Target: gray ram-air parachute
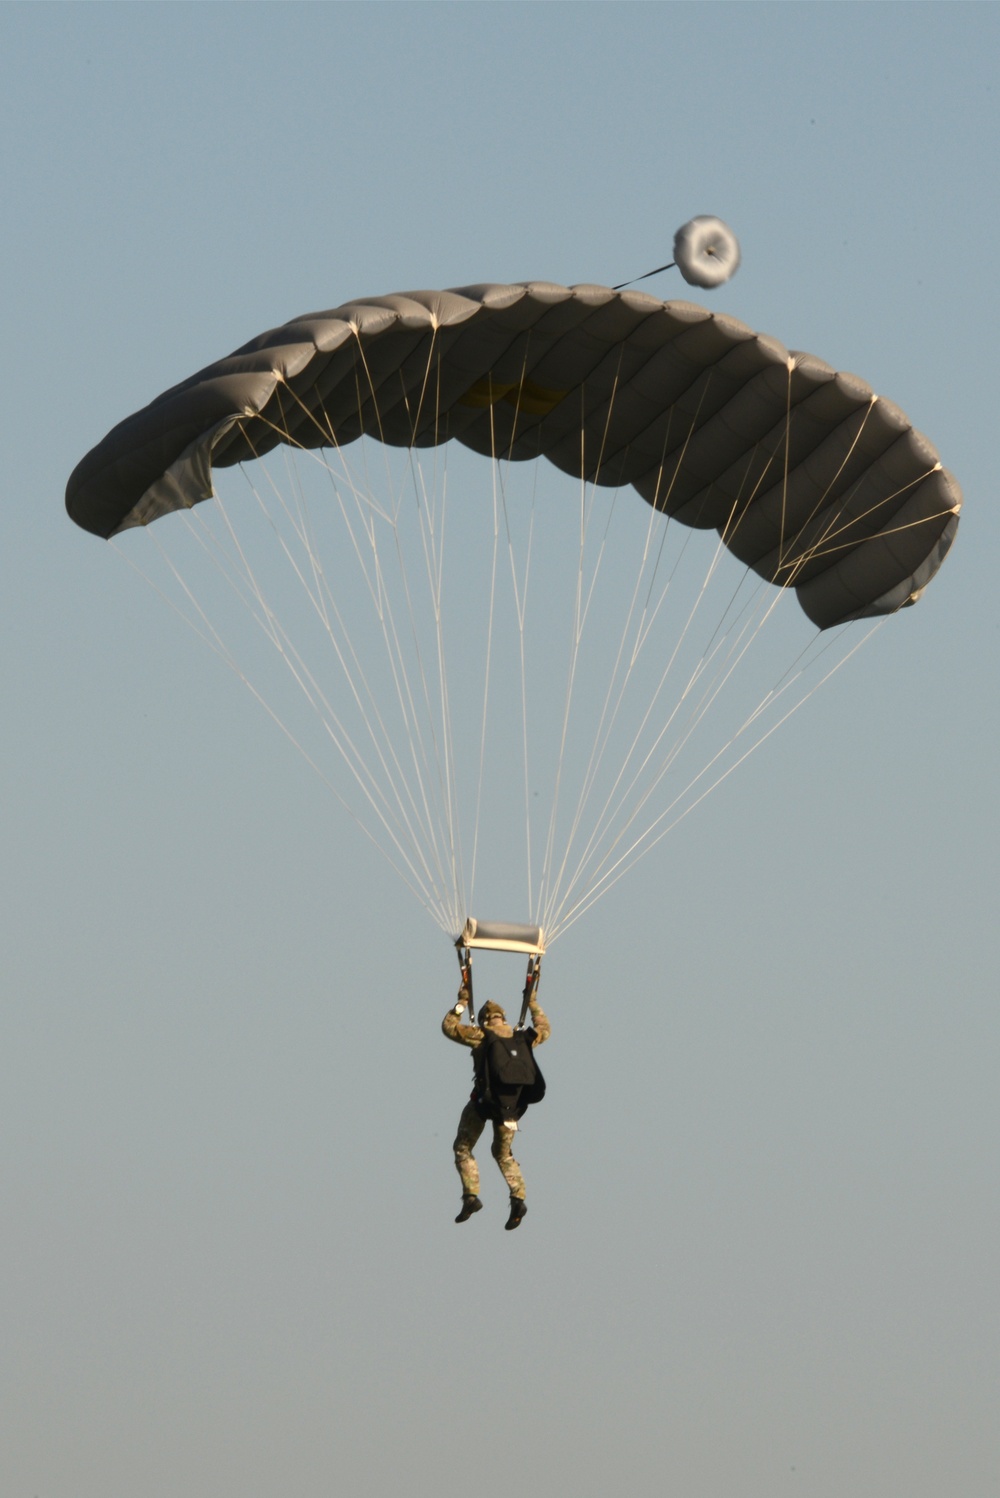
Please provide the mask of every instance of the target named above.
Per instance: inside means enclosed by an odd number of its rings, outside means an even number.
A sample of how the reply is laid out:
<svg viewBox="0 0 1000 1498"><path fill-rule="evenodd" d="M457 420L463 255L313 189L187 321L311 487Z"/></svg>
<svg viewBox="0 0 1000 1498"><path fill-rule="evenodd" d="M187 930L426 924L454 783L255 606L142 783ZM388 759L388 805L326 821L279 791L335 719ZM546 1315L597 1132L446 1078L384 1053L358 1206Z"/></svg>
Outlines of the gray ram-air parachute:
<svg viewBox="0 0 1000 1498"><path fill-rule="evenodd" d="M213 470L255 463L277 447L332 454L346 464L359 437L405 452L412 468L425 450L457 443L491 460L494 479L484 481L484 550L496 546L507 520L506 476L542 457L574 479L583 511L597 493L635 489L653 522L717 532L721 545L768 584L795 591L804 614L820 629L895 612L916 600L938 569L956 534L961 497L958 485L901 410L860 379L701 306L588 284L569 287L536 281L367 297L295 319L262 335L164 393L116 427L78 464L69 481L65 503L76 524L105 538L201 505L213 497ZM365 711L359 730L348 728L338 700L275 633L275 613L260 604L256 574L245 587L259 620L312 698L329 706L326 726L374 820L387 830L388 857L454 937L462 931L472 896L455 789L462 771L443 661L436 687L426 687L426 650L416 663L419 689L400 688L414 608L410 591L390 621L382 596L389 568L381 557L366 578L378 615L334 649L351 704ZM654 793L674 763L651 707L662 687L651 689L610 790L595 792L620 695L614 673L630 674L654 612L636 587L624 626L635 638L611 660L612 685L595 692L595 746L581 776L583 791L597 795L598 812L590 833L575 814L560 845L555 802L568 795L560 766L539 851L530 865L530 918L550 933L565 926L663 833ZM411 747L403 753L382 741L390 708L366 704L371 676L354 670L358 639L379 629L390 657L392 688ZM739 254L709 220L695 220L674 245L680 265L693 232L706 286L735 269ZM448 568L435 550L444 526L426 520L428 498L419 479L422 561L434 587L435 650L440 650ZM331 574L310 555L295 565L327 630L339 628L339 604ZM711 662L721 682L732 670L716 629L677 697L687 712ZM397 524L398 495L369 510L350 542L365 566L379 526ZM590 623L576 588L574 652ZM579 742L567 709L555 736L562 748ZM284 549L311 542L313 520L302 519ZM487 806L480 748L475 807ZM524 791L530 809L539 793L526 766ZM475 716L488 740L486 691ZM361 503L354 478L340 508ZM360 760L366 744L376 744L374 770ZM611 818L616 796L624 808L616 830ZM566 700L577 681L574 654ZM697 701L716 702L714 684ZM583 525L568 523L569 544ZM673 669L673 646L660 657Z"/></svg>
<svg viewBox="0 0 1000 1498"><path fill-rule="evenodd" d="M630 485L651 505L692 527L717 530L730 551L770 582L795 588L804 613L822 629L853 618L894 612L917 598L937 571L955 536L962 492L933 447L898 407L857 378L701 306L593 285L562 286L533 282L376 296L300 317L264 334L169 390L114 428L76 467L67 485L67 511L80 526L104 538L212 497L212 469L255 459L278 445L343 448L365 433L393 446L428 447L454 439L480 453L518 460L544 457L565 471L602 486Z"/></svg>

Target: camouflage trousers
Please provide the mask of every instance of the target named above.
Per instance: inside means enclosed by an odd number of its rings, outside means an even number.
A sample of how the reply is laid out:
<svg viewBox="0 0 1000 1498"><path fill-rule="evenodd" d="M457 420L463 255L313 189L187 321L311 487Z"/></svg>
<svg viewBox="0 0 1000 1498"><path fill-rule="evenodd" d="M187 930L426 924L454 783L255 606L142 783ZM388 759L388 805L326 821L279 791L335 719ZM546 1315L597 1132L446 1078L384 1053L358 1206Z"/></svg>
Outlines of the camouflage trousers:
<svg viewBox="0 0 1000 1498"><path fill-rule="evenodd" d="M480 1184L479 1169L472 1152L488 1121L471 1099L462 1111L454 1144L455 1164L461 1179L463 1194L478 1196ZM491 1152L509 1188L511 1199L525 1200L525 1182L518 1163L512 1155L512 1138L515 1131L494 1122Z"/></svg>

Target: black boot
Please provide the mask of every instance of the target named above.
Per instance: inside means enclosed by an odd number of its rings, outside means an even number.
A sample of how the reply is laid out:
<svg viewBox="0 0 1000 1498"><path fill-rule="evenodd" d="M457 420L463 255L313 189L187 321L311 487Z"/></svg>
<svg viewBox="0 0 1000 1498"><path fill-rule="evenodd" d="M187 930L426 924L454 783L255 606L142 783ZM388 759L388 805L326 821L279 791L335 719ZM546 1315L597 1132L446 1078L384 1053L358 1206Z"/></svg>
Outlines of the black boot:
<svg viewBox="0 0 1000 1498"><path fill-rule="evenodd" d="M508 1219L505 1225L505 1230L512 1230L517 1228L526 1213L526 1205L524 1200L512 1197L510 1201L510 1211Z"/></svg>
<svg viewBox="0 0 1000 1498"><path fill-rule="evenodd" d="M466 1221L473 1215L482 1209L483 1204L477 1195L469 1195L463 1195L463 1202L462 1209L454 1221L457 1223L462 1223Z"/></svg>

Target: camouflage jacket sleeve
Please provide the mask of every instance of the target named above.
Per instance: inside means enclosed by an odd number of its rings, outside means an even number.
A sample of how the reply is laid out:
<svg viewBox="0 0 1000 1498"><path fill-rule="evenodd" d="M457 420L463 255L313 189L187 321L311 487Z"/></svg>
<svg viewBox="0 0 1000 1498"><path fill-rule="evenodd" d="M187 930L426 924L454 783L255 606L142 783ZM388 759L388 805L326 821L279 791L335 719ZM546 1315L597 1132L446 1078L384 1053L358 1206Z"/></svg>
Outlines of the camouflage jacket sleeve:
<svg viewBox="0 0 1000 1498"><path fill-rule="evenodd" d="M483 1037L483 1031L477 1026L462 1024L460 1016L451 1008L446 1014L442 1022L442 1030L445 1036L456 1043L474 1048L481 1044Z"/></svg>
<svg viewBox="0 0 1000 1498"><path fill-rule="evenodd" d="M534 1033L533 1046L541 1045L550 1037L551 1027L547 1017L536 999L532 999L529 1005L531 1017L531 1028Z"/></svg>

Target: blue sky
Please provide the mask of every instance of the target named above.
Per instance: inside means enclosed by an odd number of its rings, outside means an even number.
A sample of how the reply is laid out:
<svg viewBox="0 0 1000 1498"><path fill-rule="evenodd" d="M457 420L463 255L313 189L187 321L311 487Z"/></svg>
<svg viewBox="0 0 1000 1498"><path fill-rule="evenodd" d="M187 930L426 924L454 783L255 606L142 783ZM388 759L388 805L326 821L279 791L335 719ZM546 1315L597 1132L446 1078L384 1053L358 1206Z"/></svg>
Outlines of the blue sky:
<svg viewBox="0 0 1000 1498"><path fill-rule="evenodd" d="M997 1490L997 789L999 632L992 587L1000 546L994 488L999 9L983 4L29 5L0 8L5 484L0 552L3 814L3 1322L0 1487L39 1498L267 1498L280 1493L547 1494L768 1498L986 1498ZM468 1082L466 1060L437 1031L456 979L449 947L232 678L191 640L113 551L68 523L62 497L68 472L110 426L170 384L276 322L365 293L525 278L616 283L667 259L676 226L697 212L720 213L740 234L744 265L710 305L867 378L930 435L967 497L959 542L937 581L557 946L543 968L549 1095L520 1142L531 1213L518 1234L503 1234L503 1187L484 1151L485 1212L459 1232L450 1142Z"/></svg>

